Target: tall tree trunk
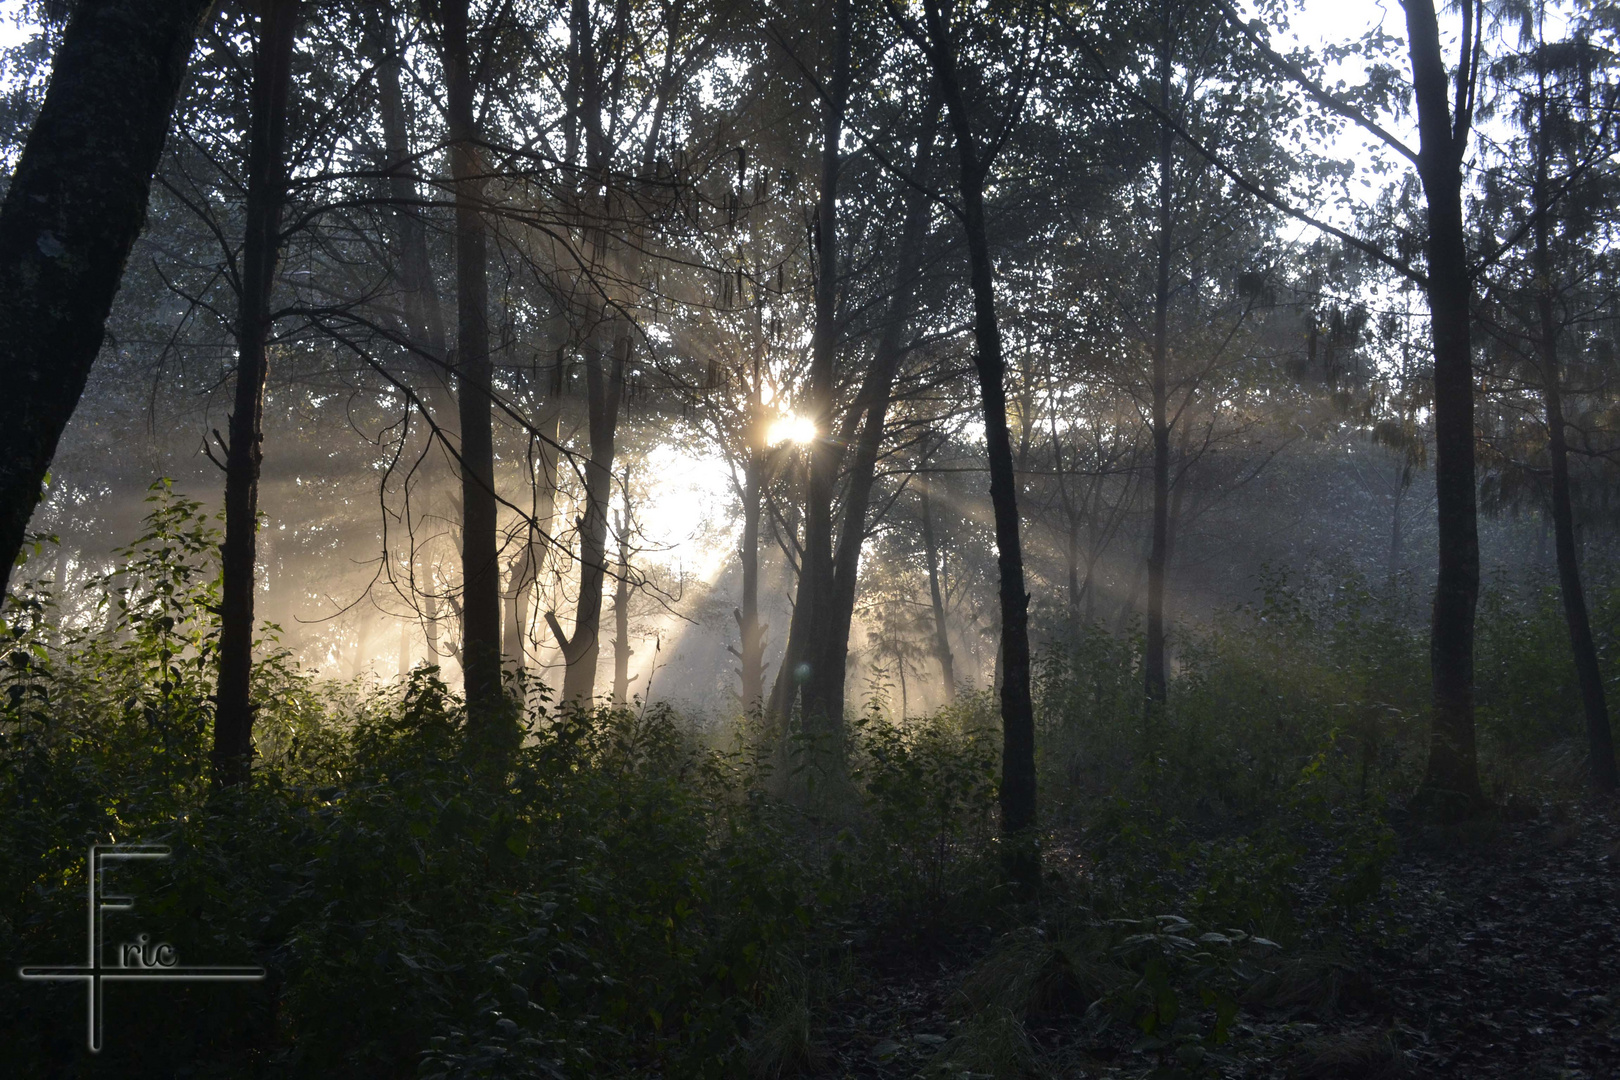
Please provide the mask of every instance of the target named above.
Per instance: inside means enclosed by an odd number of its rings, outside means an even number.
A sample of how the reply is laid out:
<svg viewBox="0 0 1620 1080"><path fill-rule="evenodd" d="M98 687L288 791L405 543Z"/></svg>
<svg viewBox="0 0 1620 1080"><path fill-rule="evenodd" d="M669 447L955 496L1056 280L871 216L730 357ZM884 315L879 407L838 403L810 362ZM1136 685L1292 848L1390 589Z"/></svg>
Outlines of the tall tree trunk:
<svg viewBox="0 0 1620 1080"><path fill-rule="evenodd" d="M1387 574L1392 598L1398 585L1402 558L1403 536L1402 507L1408 486L1409 467L1403 459L1399 466L1393 503Z"/></svg>
<svg viewBox="0 0 1620 1080"><path fill-rule="evenodd" d="M1604 689L1577 558L1558 348L1560 326L1554 307L1553 270L1549 238L1551 229L1548 184L1550 141L1546 104L1547 89L1543 80L1539 109L1535 193L1535 303L1539 332L1537 344L1541 362L1551 473L1551 507L1554 524L1556 560L1567 627L1587 724L1590 777L1600 791L1611 792L1620 786Z"/></svg>
<svg viewBox="0 0 1620 1080"><path fill-rule="evenodd" d="M632 203L618 193L612 173L613 159L612 132L603 125L604 112L616 109L619 87L617 75L630 34L631 4L616 4L610 29L599 37L592 34L589 5L575 3L571 15L571 80L577 75L577 121L584 143L584 184L577 194L588 261L579 269L586 294L583 323L590 453L585 466L585 504L579 529L580 581L572 635L564 635L554 613L545 616L561 647L566 664L562 699L585 703L593 699L601 645L602 592L607 573L608 502L611 498L616 434L635 330L625 313L640 270L634 265L642 246L637 228L624 240L609 232L615 223L627 223ZM663 114L663 100L674 89L666 61L642 170L652 170ZM612 341L604 352L603 339Z"/></svg>
<svg viewBox="0 0 1620 1080"><path fill-rule="evenodd" d="M1428 207L1427 288L1434 356L1435 467L1439 562L1431 624L1431 670L1433 682L1433 722L1427 771L1417 804L1442 816L1467 815L1485 804L1478 777L1474 711L1474 630L1479 580L1470 313L1471 280L1466 251L1462 199L1462 160L1467 141L1468 102L1463 102L1454 121L1448 101L1447 77L1433 0L1404 0L1420 137L1419 172ZM1464 32L1462 68L1469 68L1472 36ZM1465 20L1471 20L1472 5L1464 3Z"/></svg>
<svg viewBox="0 0 1620 1080"><path fill-rule="evenodd" d="M1144 690L1149 728L1155 727L1166 698L1166 670L1164 600L1169 541L1169 522L1171 435L1168 417L1168 320L1173 234L1173 130L1170 120L1173 72L1171 28L1166 4L1159 51L1160 129L1158 164L1158 243L1151 374L1151 416L1153 452L1153 493L1150 549L1147 567L1147 621L1144 660Z"/></svg>
<svg viewBox="0 0 1620 1080"><path fill-rule="evenodd" d="M617 538L618 555L614 605L614 678L612 700L616 706L626 706L629 700L629 663L632 652L629 639L630 569L629 536L631 522L628 504L628 471L624 476L624 490L627 510L618 519Z"/></svg>
<svg viewBox="0 0 1620 1080"><path fill-rule="evenodd" d="M842 718L845 704L847 656L858 582L860 551L868 535L867 516L894 383L905 349L905 335L911 321L929 221L929 204L923 192L937 128L937 103L930 99L911 169L919 185L908 194L895 272L883 328L869 372L857 400L856 413L864 406L865 414L848 468L841 518L833 559L831 596L824 599L824 623L812 629L809 641L812 672L805 688L806 701L822 703L824 715ZM839 454L833 458L832 469L836 472Z"/></svg>
<svg viewBox="0 0 1620 1080"><path fill-rule="evenodd" d="M954 701L956 694L954 663L948 636L947 615L944 604L939 571L938 545L933 523L930 484L925 478L919 484L919 499L925 552L928 574L934 634L934 652L940 667L946 702Z"/></svg>
<svg viewBox="0 0 1620 1080"><path fill-rule="evenodd" d="M441 302L431 265L414 160L409 139L409 121L401 84L403 57L392 10L385 10L376 29L378 112L388 170L387 196L393 205L392 219L404 318L414 346L431 354L423 392L440 396L446 385L447 334Z"/></svg>
<svg viewBox="0 0 1620 1080"><path fill-rule="evenodd" d="M1074 506L1069 490L1064 451L1054 422L1052 429L1052 445L1055 475L1064 525L1064 559L1067 591L1066 600L1067 628L1071 645L1080 641L1082 589L1079 566L1079 530L1081 511Z"/></svg>
<svg viewBox="0 0 1620 1080"><path fill-rule="evenodd" d="M1171 482L1171 496L1165 536L1163 580L1163 594L1160 605L1161 624L1167 626L1172 622L1173 610L1170 606L1174 571L1176 567L1177 547L1181 533L1190 447L1191 427L1183 407L1181 411L1181 422L1177 435L1177 447L1172 456L1172 463L1179 463L1179 468ZM1167 641L1163 650L1166 671L1170 666Z"/></svg>
<svg viewBox="0 0 1620 1080"><path fill-rule="evenodd" d="M959 156L959 191L970 264L970 283L974 304L975 362L980 386L997 546L1001 618L1000 693L1004 737L1000 797L1001 821L1008 876L1027 892L1039 884L1039 857L1032 834L1036 816L1036 784L1028 618L1017 501L1017 484L1006 406L1003 347L995 307L994 272L985 217L984 190L989 164L981 156L957 70L955 45L936 0L924 0L933 69L942 89Z"/></svg>
<svg viewBox="0 0 1620 1080"><path fill-rule="evenodd" d="M765 628L759 619L759 543L764 479L768 450L765 444L760 358L756 350L750 387L748 446L743 479L743 523L741 545L742 594L741 605L734 613L740 634L738 655L741 690L740 702L745 712L763 707Z"/></svg>
<svg viewBox="0 0 1620 1080"><path fill-rule="evenodd" d="M840 457L832 429L838 340L839 261L837 195L841 160L840 147L848 93L853 27L852 0L829 0L833 38L822 102L821 176L814 235L816 249L815 310L807 404L816 434L809 448L805 492L804 550L790 631L788 656L778 676L777 687L787 691L779 705L774 692L772 706L785 717L791 711L795 692L802 690L801 716L805 731L826 738L827 749L837 758L842 752L843 701L831 699L834 686L842 687L842 673L826 669L832 661L823 639L832 621L834 581L833 498Z"/></svg>
<svg viewBox="0 0 1620 1080"><path fill-rule="evenodd" d="M250 771L254 706L250 701L259 476L262 459L263 398L267 373L266 345L270 329L270 305L281 248L280 220L287 189L285 147L293 52L298 20L298 0L268 0L263 6L255 49L251 98L244 241L240 259L240 289L237 332L238 360L226 458L225 533L222 551L221 621L214 738L212 757L215 784L223 786L245 783Z"/></svg>
<svg viewBox="0 0 1620 1080"><path fill-rule="evenodd" d="M497 503L494 486L492 407L492 367L489 346L486 233L481 211L484 201L484 167L478 140L468 24L468 0L448 0L441 6L452 183L454 188L457 273L457 336L455 358L460 436L462 519L462 666L470 736L492 749L513 743L517 729L502 690L500 572L497 551Z"/></svg>
<svg viewBox="0 0 1620 1080"><path fill-rule="evenodd" d="M606 572L608 517L617 423L632 342L628 327L618 337L606 362L596 334L588 339L585 351L589 421L590 455L585 466L585 506L580 527L580 584L572 635L565 635L553 612L545 616L563 651L566 664L562 700L588 703L594 695L600 648L601 613Z"/></svg>
<svg viewBox="0 0 1620 1080"><path fill-rule="evenodd" d="M426 589L421 591L422 599L422 620L427 660L429 664L436 667L440 665L443 655L440 648L439 635L439 599L434 565L430 560L424 566Z"/></svg>
<svg viewBox="0 0 1620 1080"><path fill-rule="evenodd" d="M503 646L504 663L509 671L521 674L526 670L528 641L530 632L532 602L541 577L545 570L551 535L554 529L558 451L554 440L538 440L540 476L531 478L533 493L531 512L535 522L527 529L528 537L514 561L509 578Z"/></svg>
<svg viewBox="0 0 1620 1080"><path fill-rule="evenodd" d="M64 30L44 102L28 136L0 210L0 372L7 390L0 398L0 589L8 582L61 434L78 403L103 340L105 322L132 246L143 225L148 196L199 21L208 6L205 0L80 0Z"/></svg>
<svg viewBox="0 0 1620 1080"><path fill-rule="evenodd" d="M538 557L538 544L532 537L524 541L509 564L507 582L503 597L502 663L504 671L510 674L522 673L526 668L527 651L525 641L530 598L532 594Z"/></svg>
<svg viewBox="0 0 1620 1080"><path fill-rule="evenodd" d="M385 195L391 203L392 242L400 293L400 307L405 335L413 353L407 362L419 373L415 388L429 418L447 444L432 450L423 461L416 486L421 491L425 517L453 519L460 515L450 510L453 459L448 447L459 444L459 417L450 384L448 336L443 305L429 251L422 196L417 179L419 168L410 144L410 117L401 84L404 52L392 7L383 7L368 26L375 50L378 115L387 171ZM437 597L428 595L435 587L430 577L426 592L418 587L411 597L424 623L428 663L438 665ZM413 547L410 560L418 562L423 553Z"/></svg>

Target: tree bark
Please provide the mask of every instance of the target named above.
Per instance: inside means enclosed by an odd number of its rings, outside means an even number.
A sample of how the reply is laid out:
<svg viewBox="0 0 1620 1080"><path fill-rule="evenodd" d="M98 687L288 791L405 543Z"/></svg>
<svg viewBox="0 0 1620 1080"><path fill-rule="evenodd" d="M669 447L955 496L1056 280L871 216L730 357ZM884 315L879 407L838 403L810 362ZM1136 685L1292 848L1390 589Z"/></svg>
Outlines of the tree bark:
<svg viewBox="0 0 1620 1080"><path fill-rule="evenodd" d="M1007 857L1005 871L1026 892L1037 888L1039 880L1039 858L1032 834L1036 816L1036 784L1028 627L1028 595L1025 590L1015 469L1006 407L1003 347L995 307L994 272L985 217L984 188L990 163L982 158L958 74L954 41L936 0L924 0L933 71L942 89L959 156L959 190L970 264L970 283L974 304L975 363L980 386L997 546L1001 618L1000 691L1004 741L1000 793L1001 824Z"/></svg>
<svg viewBox="0 0 1620 1080"><path fill-rule="evenodd" d="M1546 103L1547 90L1543 82L1540 95L1535 190L1535 298L1544 403L1548 433L1551 479L1551 508L1554 525L1556 559L1564 611L1587 725L1590 779L1598 790L1611 793L1620 785L1604 688L1577 558L1558 347L1561 326L1555 312L1550 241L1551 228L1548 183L1550 140Z"/></svg>
<svg viewBox="0 0 1620 1080"><path fill-rule="evenodd" d="M606 541L617 423L632 340L628 329L619 335L608 361L594 334L585 348L589 421L590 455L585 466L585 506L580 525L580 583L572 635L564 635L553 613L547 613L547 620L562 649L566 664L562 700L587 704L593 698L600 652L601 613L606 572Z"/></svg>
<svg viewBox="0 0 1620 1080"><path fill-rule="evenodd" d="M399 288L402 327L413 354L405 361L420 373L416 389L428 416L448 445L459 445L459 419L450 384L448 336L443 305L428 246L417 164L410 144L410 117L401 85L402 47L393 9L385 6L368 26L376 53L377 104L387 175L384 194L391 204L392 243ZM452 455L443 444L425 457L415 488L426 494L422 501L425 519L459 517L448 507ZM409 594L422 622L429 664L439 664L437 616L438 606L430 573L426 589L416 588ZM421 563L424 552L414 547L409 553L412 563Z"/></svg>
<svg viewBox="0 0 1620 1080"><path fill-rule="evenodd" d="M251 99L244 242L241 250L236 383L226 453L225 534L222 549L221 624L212 765L216 786L246 783L250 771L254 709L250 699L254 610L258 484L262 460L263 399L267 373L266 347L271 323L270 305L281 248L280 221L287 190L285 151L292 59L299 15L299 0L267 0L262 9L255 51Z"/></svg>
<svg viewBox="0 0 1620 1080"><path fill-rule="evenodd" d="M1151 415L1153 454L1153 494L1150 550L1147 567L1147 621L1144 654L1144 689L1147 719L1150 729L1156 726L1167 696L1164 603L1166 568L1168 563L1171 436L1168 414L1168 319L1173 235L1173 129L1170 119L1173 71L1172 31L1167 12L1163 18L1159 56L1160 130L1158 161L1158 242L1151 371Z"/></svg>
<svg viewBox="0 0 1620 1080"><path fill-rule="evenodd" d="M614 705L622 707L629 703L629 663L632 652L629 639L630 569L629 536L630 525L628 475L627 471L624 477L625 513L619 517L616 537L618 552L614 607L614 679L612 697Z"/></svg>
<svg viewBox="0 0 1620 1080"><path fill-rule="evenodd" d="M455 360L460 438L462 514L462 663L468 728L473 740L494 747L511 743L517 731L502 691L500 573L497 551L497 503L494 486L492 412L492 368L489 347L486 235L482 213L485 169L478 143L468 21L468 0L448 0L441 8L451 173L454 191L457 276L457 333Z"/></svg>
<svg viewBox="0 0 1620 1080"><path fill-rule="evenodd" d="M1433 721L1427 770L1417 804L1442 816L1464 816L1485 805L1478 778L1474 707L1474 631L1479 581L1470 314L1471 282L1463 226L1462 159L1467 140L1467 102L1461 102L1454 121L1448 100L1447 77L1433 0L1404 0L1420 139L1418 169L1428 206L1427 287L1434 357L1434 404L1439 565L1432 612L1430 660L1433 683ZM1464 32L1462 67L1469 68L1472 37ZM1471 18L1472 5L1464 4L1465 20Z"/></svg>
<svg viewBox="0 0 1620 1080"><path fill-rule="evenodd" d="M931 610L933 619L935 656L940 666L946 701L955 701L956 687L954 660L949 643L947 617L940 580L937 537L933 525L931 497L929 482L921 478L918 491L929 583Z"/></svg>
<svg viewBox="0 0 1620 1080"><path fill-rule="evenodd" d="M832 432L838 340L838 238L837 193L841 160L840 147L848 94L853 32L853 8L850 0L830 0L833 41L822 104L821 178L815 223L816 266L815 307L807 406L816 431L807 460L803 556L789 638L788 656L778 676L777 688L785 688L785 701L771 703L784 718L791 712L796 691L802 691L801 716L804 731L826 739L827 750L841 760L844 702L833 699L834 687L841 689L843 672L830 670L831 652L819 638L833 622L834 558L832 518L834 489L841 456Z"/></svg>
<svg viewBox="0 0 1620 1080"><path fill-rule="evenodd" d="M158 163L197 27L208 5L202 0L81 0L64 30L43 105L26 141L0 211L0 373L8 390L0 399L0 586L7 585L59 440L79 400L104 336L104 325L132 246L143 225L151 180Z"/></svg>
<svg viewBox="0 0 1620 1080"><path fill-rule="evenodd" d="M421 590L422 602L422 621L427 659L429 664L435 667L439 666L443 656L439 641L439 598L433 563L429 561L422 564L423 576L418 580L425 580L426 588Z"/></svg>
<svg viewBox="0 0 1620 1080"><path fill-rule="evenodd" d="M534 494L530 509L536 523L530 527L528 538L515 560L509 576L503 644L503 660L508 671L519 674L525 672L531 617L531 605L541 577L545 570L552 532L554 528L558 451L554 441L540 440L538 447L540 476L531 478Z"/></svg>
<svg viewBox="0 0 1620 1080"><path fill-rule="evenodd" d="M738 655L741 690L740 701L745 713L763 707L765 628L759 619L759 543L763 489L769 451L765 444L760 355L756 349L750 386L747 455L744 464L743 493L743 522L741 546L742 593L741 606L734 612L740 635Z"/></svg>
<svg viewBox="0 0 1620 1080"><path fill-rule="evenodd" d="M919 186L908 193L895 271L883 328L868 374L856 403L857 412L864 405L865 414L848 468L839 530L833 556L831 596L824 599L824 623L811 629L809 641L812 671L805 690L807 702L821 702L825 715L843 717L846 695L847 654L858 583L860 551L868 535L867 516L894 383L905 351L904 338L911 321L929 221L929 204L923 190L937 128L937 104L930 100L912 164L912 174ZM833 458L834 472L842 454Z"/></svg>
<svg viewBox="0 0 1620 1080"><path fill-rule="evenodd" d="M443 365L447 358L447 334L443 311L427 246L427 231L421 215L421 197L409 137L409 124L401 83L402 51L391 10L382 13L383 20L376 30L378 59L376 69L379 117L388 172L387 195L390 200L405 323L415 346L431 354L425 392L443 391L446 381Z"/></svg>

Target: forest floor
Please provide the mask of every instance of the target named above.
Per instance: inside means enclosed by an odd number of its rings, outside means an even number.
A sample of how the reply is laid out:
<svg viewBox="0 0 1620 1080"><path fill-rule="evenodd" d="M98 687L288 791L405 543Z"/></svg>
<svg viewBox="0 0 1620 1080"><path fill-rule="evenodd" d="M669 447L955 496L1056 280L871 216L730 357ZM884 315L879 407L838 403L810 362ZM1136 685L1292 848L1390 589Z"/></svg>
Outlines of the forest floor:
<svg viewBox="0 0 1620 1080"><path fill-rule="evenodd" d="M1487 823L1439 833L1396 825L1400 840L1372 926L1297 948L1293 969L1301 977L1245 1005L1229 1042L1198 1071L1165 1070L1159 1076L1370 1080L1435 1076L1512 1080L1609 1080L1620 1077L1620 804L1593 802L1544 806L1534 820L1515 824ZM963 1028L956 994L975 956L906 952L878 970L870 982L829 1003L811 1034L817 1052L809 1073L826 1077L982 1077L947 1064L947 1045ZM1158 1057L1134 1051L1131 1031L1096 1032L1078 1016L1030 1018L998 1073L1004 1076L1136 1078L1154 1075Z"/></svg>

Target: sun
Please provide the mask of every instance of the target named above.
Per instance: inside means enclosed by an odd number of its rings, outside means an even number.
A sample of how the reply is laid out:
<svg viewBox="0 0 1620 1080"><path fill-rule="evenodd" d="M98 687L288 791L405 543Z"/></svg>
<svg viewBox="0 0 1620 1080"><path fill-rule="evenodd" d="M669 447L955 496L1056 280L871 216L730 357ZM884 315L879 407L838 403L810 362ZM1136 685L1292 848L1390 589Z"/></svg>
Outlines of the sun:
<svg viewBox="0 0 1620 1080"><path fill-rule="evenodd" d="M798 415L784 415L773 421L767 431L767 441L769 445L775 446L785 442L804 444L812 442L817 436L815 424L810 418Z"/></svg>

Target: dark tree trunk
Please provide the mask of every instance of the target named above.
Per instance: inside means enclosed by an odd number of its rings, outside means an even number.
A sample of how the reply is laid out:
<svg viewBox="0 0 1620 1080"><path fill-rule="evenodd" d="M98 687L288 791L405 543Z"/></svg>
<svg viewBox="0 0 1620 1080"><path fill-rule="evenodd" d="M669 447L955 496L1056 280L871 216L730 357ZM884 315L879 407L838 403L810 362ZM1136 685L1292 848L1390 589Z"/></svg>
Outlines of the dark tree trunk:
<svg viewBox="0 0 1620 1080"><path fill-rule="evenodd" d="M911 319L929 221L929 203L919 188L908 194L894 278L884 324L869 372L857 401L856 412L864 406L865 414L848 470L839 531L833 559L832 594L824 604L825 623L814 628L810 637L812 674L806 688L806 700L824 703L826 715L842 718L846 694L847 653L857 590L860 552L869 532L866 521L895 378L905 351L904 338ZM919 184L925 183L937 126L937 104L931 100L911 169Z"/></svg>
<svg viewBox="0 0 1620 1080"><path fill-rule="evenodd" d="M835 574L832 520L834 486L839 468L839 449L832 433L838 339L838 243L837 194L841 161L840 148L847 97L853 28L851 0L830 0L834 42L829 62L822 107L821 179L815 223L816 256L815 312L807 402L817 432L809 449L805 499L804 550L789 639L789 658L778 675L778 689L786 688L786 698L779 706L773 693L773 709L785 716L792 710L794 690L802 690L801 715L805 731L825 738L834 757L841 755L844 702L833 698L834 688L842 689L843 671L832 672L824 637L833 621ZM798 675L801 662L809 666L801 685Z"/></svg>
<svg viewBox="0 0 1620 1080"><path fill-rule="evenodd" d="M1169 542L1169 522L1171 434L1168 416L1168 317L1172 253L1173 205L1173 129L1170 119L1173 74L1171 29L1167 13L1163 19L1159 58L1160 121L1158 165L1158 246L1151 370L1151 415L1153 454L1153 491L1150 550L1147 567L1147 621L1144 657L1144 690L1149 727L1153 727L1166 699L1166 667L1164 601Z"/></svg>
<svg viewBox="0 0 1620 1080"><path fill-rule="evenodd" d="M1544 290L1538 299L1543 335L1540 343L1544 382L1544 398L1551 464L1551 494L1557 566L1565 615L1587 724L1591 781L1601 791L1615 791L1619 782L1604 688L1578 564L1573 521L1564 416L1562 406L1552 302Z"/></svg>
<svg viewBox="0 0 1620 1080"><path fill-rule="evenodd" d="M970 263L970 284L974 302L975 362L980 385L997 545L1001 618L1000 693L1004 739L1000 795L1002 828L1009 876L1028 892L1039 885L1039 860L1032 834L1036 816L1036 783L1028 626L1028 595L1025 589L1014 461L1006 407L1003 348L995 307L993 272L983 194L989 164L981 155L958 74L954 42L936 0L924 0L933 71L942 89L959 157L959 190Z"/></svg>
<svg viewBox="0 0 1620 1080"><path fill-rule="evenodd" d="M447 335L443 312L427 246L427 229L422 217L421 196L416 177L418 168L411 151L408 120L401 84L403 57L392 10L385 10L376 29L378 57L376 71L378 111L388 169L387 195L393 207L394 238L404 319L414 346L431 354L426 391L441 391L446 381L443 366L447 358Z"/></svg>
<svg viewBox="0 0 1620 1080"><path fill-rule="evenodd" d="M919 498L925 553L927 565L934 632L934 652L940 666L946 701L954 701L956 694L956 683L953 658L948 637L947 619L940 579L938 542L933 524L931 494L928 480L922 478L919 487Z"/></svg>
<svg viewBox="0 0 1620 1080"><path fill-rule="evenodd" d="M615 625L613 703L617 706L626 706L629 701L629 663L632 652L629 639L630 569L629 537L630 521L628 510L628 474L624 478L624 492L627 505L626 513L619 518L617 533L618 559L615 585L614 618Z"/></svg>
<svg viewBox="0 0 1620 1080"><path fill-rule="evenodd" d="M526 635L530 600L533 593L539 555L539 545L532 538L521 545L508 567L507 585L503 597L502 664L506 674L522 673L526 666Z"/></svg>
<svg viewBox="0 0 1620 1080"><path fill-rule="evenodd" d="M1560 324L1555 311L1552 260L1550 250L1551 208L1548 204L1549 135L1546 111L1546 85L1541 88L1535 187L1535 298L1544 403L1549 442L1552 517L1554 522L1556 561L1565 616L1587 724L1590 777L1600 791L1611 792L1620 786L1604 689L1577 558L1558 347Z"/></svg>
<svg viewBox="0 0 1620 1080"><path fill-rule="evenodd" d="M74 9L58 47L45 100L25 144L0 211L0 375L7 389L0 399L0 584L7 584L60 437L77 404L103 339L104 326L131 247L142 228L152 176L157 166L198 23L208 5L202 0L83 0Z"/></svg>
<svg viewBox="0 0 1620 1080"><path fill-rule="evenodd" d="M468 25L468 0L447 0L442 9L451 173L454 190L457 275L457 336L455 352L461 459L462 541L461 657L470 736L494 749L511 743L516 732L502 689L500 569L497 552L497 503L494 486L492 411L492 369L489 346L486 234L482 213L485 169L478 141Z"/></svg>
<svg viewBox="0 0 1620 1080"><path fill-rule="evenodd" d="M541 441L538 449L540 476L531 478L534 489L531 511L534 518L527 541L515 560L509 577L503 645L505 665L510 672L522 674L526 669L527 650L533 601L541 576L545 572L551 531L554 527L558 452L553 442Z"/></svg>
<svg viewBox="0 0 1620 1080"><path fill-rule="evenodd" d="M401 85L403 50L393 8L383 7L368 28L375 46L378 115L388 173L384 194L392 205L393 244L403 329L413 353L408 362L420 374L415 387L433 424L451 446L459 443L459 420L450 385L448 339L443 304L429 251L422 196L417 177L420 167L413 154L409 134L411 125ZM426 456L416 484L427 516L452 520L460 515L448 507L452 456L443 445ZM425 589L418 583L411 594L424 628L429 664L438 664L437 597L428 595L435 588L430 578ZM413 539L409 556L414 564L423 561Z"/></svg>
<svg viewBox="0 0 1620 1080"><path fill-rule="evenodd" d="M606 577L606 543L617 423L632 340L628 330L620 334L606 362L597 340L588 341L585 353L589 418L590 455L585 466L585 506L580 527L580 584L572 635L564 635L553 613L547 613L547 621L561 646L566 663L562 700L588 703L594 695L599 656L603 589Z"/></svg>
<svg viewBox="0 0 1620 1080"><path fill-rule="evenodd" d="M1407 480L1409 467L1404 460L1400 463L1393 503L1387 574L1392 598L1399 585L1399 577L1402 559L1403 535L1402 510L1405 495L1409 485Z"/></svg>
<svg viewBox="0 0 1620 1080"><path fill-rule="evenodd" d="M1478 778L1474 714L1474 626L1479 582L1470 314L1471 281L1465 242L1462 199L1462 155L1467 142L1466 106L1454 121L1448 102L1447 78L1433 0L1405 0L1420 140L1419 172L1428 205L1427 282L1434 356L1434 400L1439 565L1431 624L1431 665L1434 709L1428 766L1417 804L1443 816L1467 815L1485 804ZM1462 64L1467 69L1472 38L1465 32ZM1464 3L1465 19L1473 7Z"/></svg>
<svg viewBox="0 0 1620 1080"><path fill-rule="evenodd" d="M213 756L214 783L223 786L245 783L250 771L254 706L250 700L256 557L257 501L262 455L263 398L267 372L266 346L271 324L270 304L281 247L280 222L287 189L285 147L293 52L298 20L298 0L269 0L263 5L255 51L251 103L244 241L241 253L236 382L226 455L225 533L222 551L221 622Z"/></svg>
<svg viewBox="0 0 1620 1080"><path fill-rule="evenodd" d="M437 667L442 659L439 638L439 599L434 572L434 565L430 560L420 563L421 574L417 578L422 605L422 620L426 653L428 664Z"/></svg>
<svg viewBox="0 0 1620 1080"><path fill-rule="evenodd" d="M583 320L590 454L585 467L585 504L579 524L580 580L572 634L565 636L553 612L545 615L566 659L562 700L588 704L594 696L601 649L602 593L607 574L608 504L612 493L616 434L633 342L626 291L640 274L634 263L643 247L635 228L626 240L609 231L616 224L626 223L633 204L614 189L612 132L603 125L603 112L616 106L618 90L616 70L630 33L631 5L618 3L610 30L596 38L591 32L589 5L575 3L571 16L572 80L577 75L579 132L584 141L585 183L578 192L587 260L579 269L585 296ZM665 99L674 87L667 74L660 82L648 146L658 144ZM650 171L655 157L650 148L641 166Z"/></svg>
<svg viewBox="0 0 1620 1080"><path fill-rule="evenodd" d="M759 543L763 489L768 450L765 444L763 405L761 399L761 358L755 353L750 391L748 443L743 482L743 524L741 544L742 595L740 608L734 612L740 635L738 655L741 690L740 702L745 712L763 707L765 628L759 620Z"/></svg>
<svg viewBox="0 0 1620 1080"><path fill-rule="evenodd" d="M1081 613L1082 589L1079 561L1079 544L1080 510L1074 506L1069 489L1063 447L1054 424L1052 432L1052 444L1055 476L1064 526L1064 555L1066 586L1067 629L1071 645L1080 641L1082 624Z"/></svg>

